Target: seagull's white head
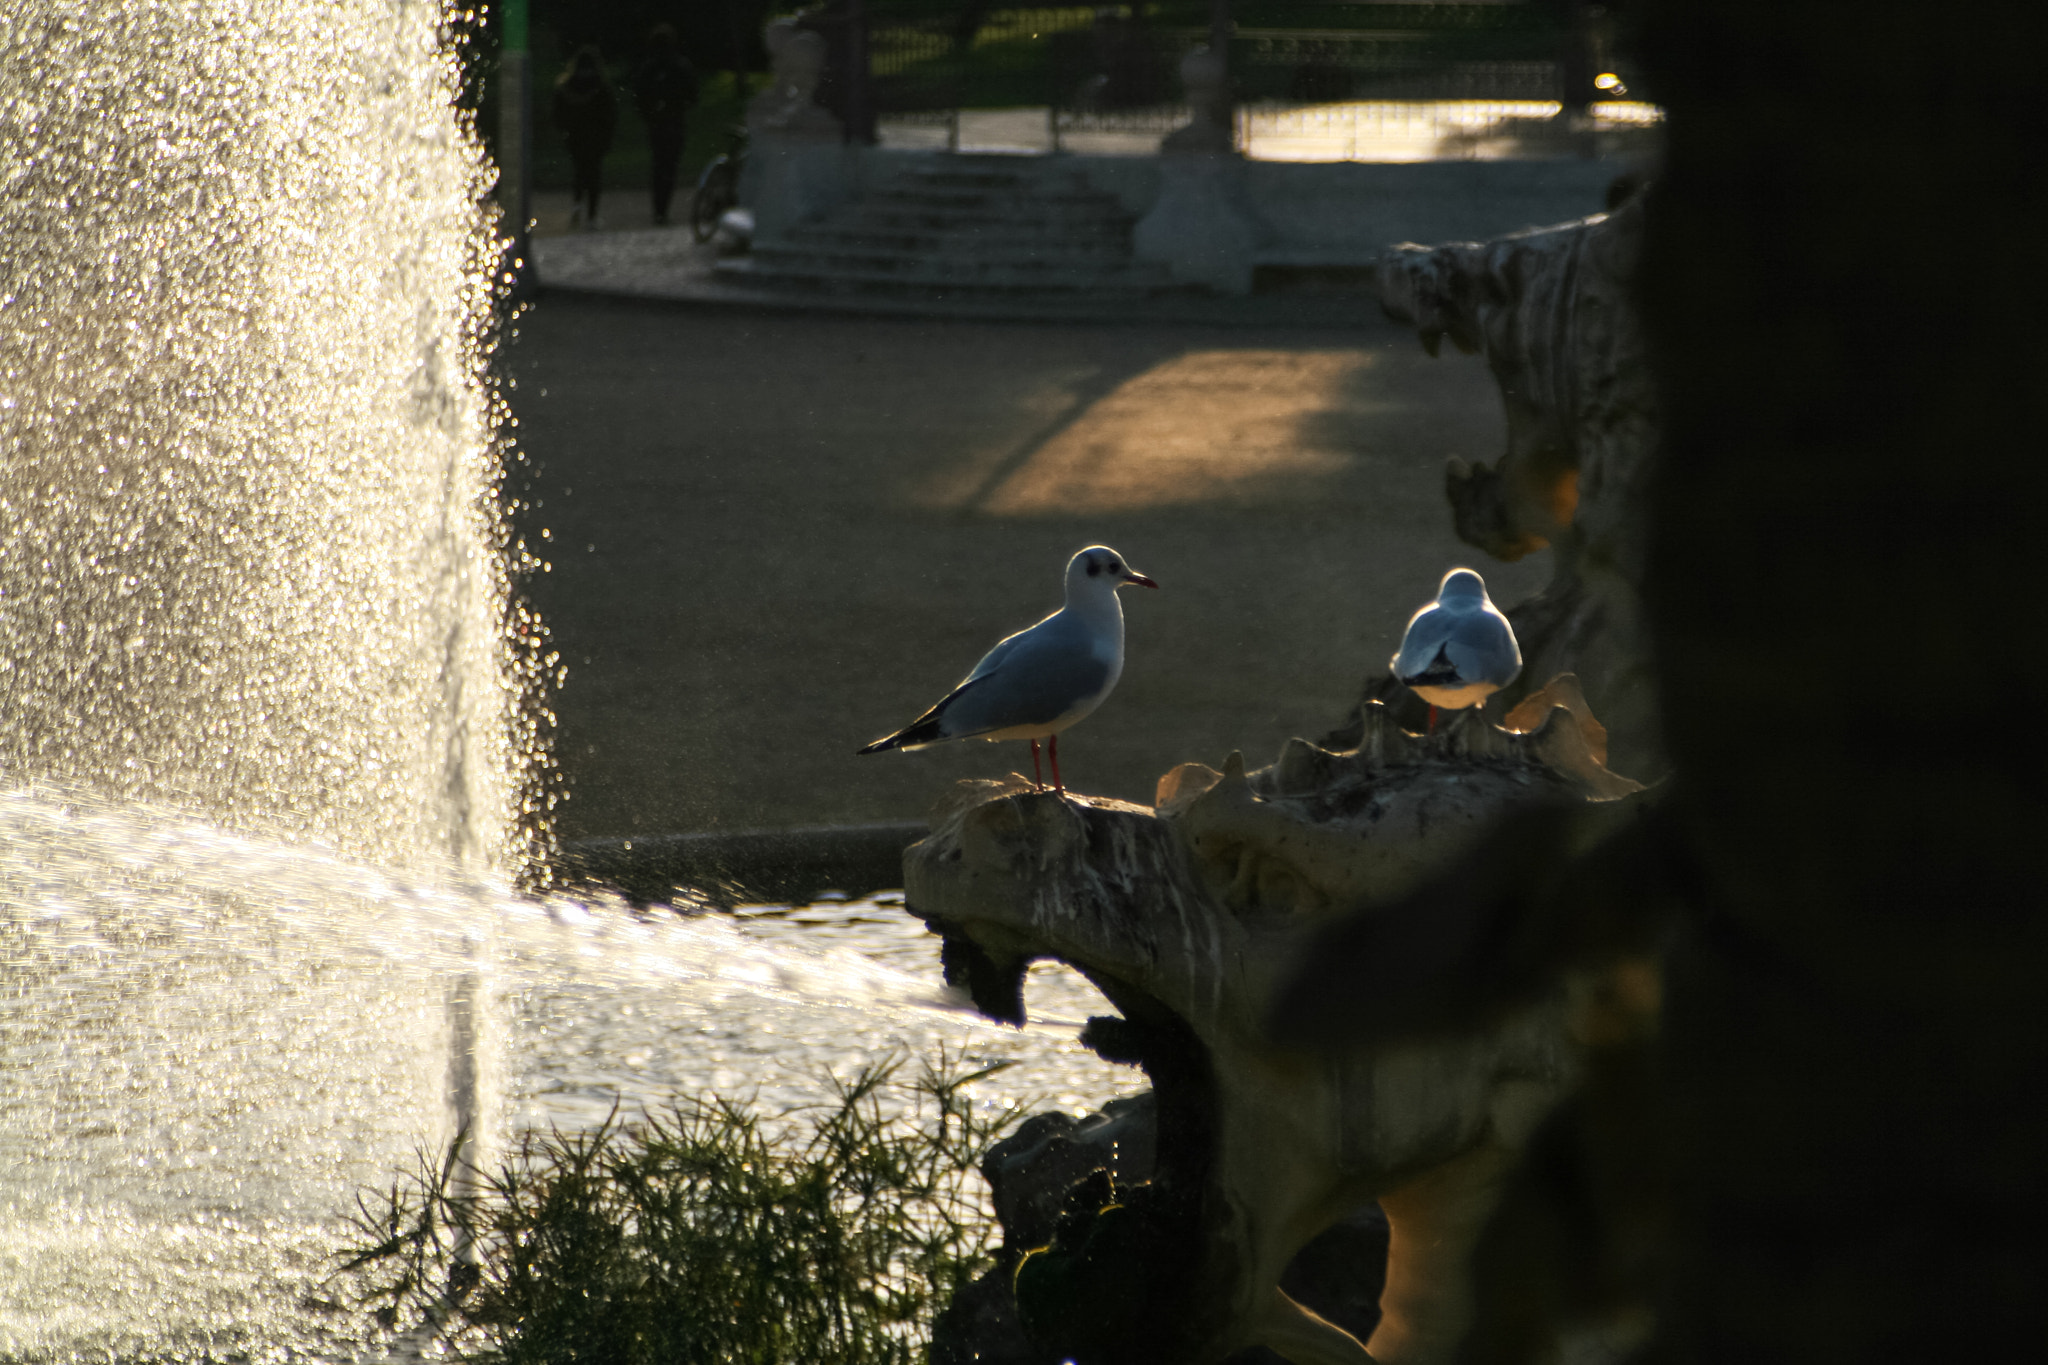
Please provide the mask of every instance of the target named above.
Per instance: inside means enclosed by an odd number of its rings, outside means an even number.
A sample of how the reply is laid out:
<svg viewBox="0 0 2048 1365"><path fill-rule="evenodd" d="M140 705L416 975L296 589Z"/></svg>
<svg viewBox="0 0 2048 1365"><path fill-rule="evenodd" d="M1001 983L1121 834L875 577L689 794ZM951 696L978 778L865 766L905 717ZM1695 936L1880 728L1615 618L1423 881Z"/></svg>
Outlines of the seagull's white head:
<svg viewBox="0 0 2048 1365"><path fill-rule="evenodd" d="M1071 599L1076 593L1093 590L1111 593L1126 582L1152 588L1160 586L1152 579L1132 569L1118 552L1104 546L1093 546L1076 553L1067 566L1065 577L1066 592Z"/></svg>
<svg viewBox="0 0 2048 1365"><path fill-rule="evenodd" d="M1437 600L1439 604L1455 610L1474 610L1485 606L1488 598L1483 580L1479 574L1466 568L1454 568L1445 574L1441 581Z"/></svg>

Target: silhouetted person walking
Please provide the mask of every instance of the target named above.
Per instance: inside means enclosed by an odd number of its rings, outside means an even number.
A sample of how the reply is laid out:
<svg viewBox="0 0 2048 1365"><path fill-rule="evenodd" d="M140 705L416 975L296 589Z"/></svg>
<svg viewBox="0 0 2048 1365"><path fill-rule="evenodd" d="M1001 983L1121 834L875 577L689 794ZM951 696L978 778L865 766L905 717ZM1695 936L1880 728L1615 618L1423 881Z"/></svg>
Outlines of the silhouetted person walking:
<svg viewBox="0 0 2048 1365"><path fill-rule="evenodd" d="M671 24L658 23L648 32L648 54L633 72L631 86L637 110L647 126L650 152L650 184L654 223L666 226L676 181L677 168L686 138L687 117L699 98L697 74L679 51L677 35Z"/></svg>
<svg viewBox="0 0 2048 1365"><path fill-rule="evenodd" d="M600 53L593 44L579 49L555 85L553 111L555 122L565 138L573 169L571 223L597 228L602 184L602 161L612 142L616 120L616 100L604 73Z"/></svg>

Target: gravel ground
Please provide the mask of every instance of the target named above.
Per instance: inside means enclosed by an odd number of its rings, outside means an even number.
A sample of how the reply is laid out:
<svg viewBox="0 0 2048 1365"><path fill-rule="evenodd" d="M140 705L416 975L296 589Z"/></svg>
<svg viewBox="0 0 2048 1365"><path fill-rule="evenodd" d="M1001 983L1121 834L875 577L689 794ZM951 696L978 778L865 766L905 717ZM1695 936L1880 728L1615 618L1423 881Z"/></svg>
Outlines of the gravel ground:
<svg viewBox="0 0 2048 1365"><path fill-rule="evenodd" d="M1157 777L1182 760L1268 762L1288 735L1319 736L1336 723L1447 566L1472 562L1505 604L1541 587L1550 556L1490 565L1452 536L1441 484L1445 457L1493 458L1503 440L1499 397L1479 358L1432 359L1362 299L1356 328L1091 325L875 318L685 308L547 294L522 318L509 353L526 467L520 532L553 566L528 584L568 664L557 745L572 795L560 825L565 838L919 817L954 779L1030 767L1026 745L966 742L910 754L854 755L937 699L998 638L1057 608L1065 558L1088 543L1112 544L1164 588L1124 590L1129 652L1120 688L1063 745L1063 769L1075 789L1149 803Z"/></svg>

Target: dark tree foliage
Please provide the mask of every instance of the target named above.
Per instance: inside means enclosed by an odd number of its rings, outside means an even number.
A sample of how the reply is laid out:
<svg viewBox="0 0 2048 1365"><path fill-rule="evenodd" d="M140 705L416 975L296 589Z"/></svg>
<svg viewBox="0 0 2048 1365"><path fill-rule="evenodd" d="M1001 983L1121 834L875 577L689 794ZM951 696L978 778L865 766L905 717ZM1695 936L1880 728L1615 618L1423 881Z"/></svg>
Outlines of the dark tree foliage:
<svg viewBox="0 0 2048 1365"><path fill-rule="evenodd" d="M594 42L611 62L629 62L641 56L649 29L657 23L668 23L676 30L684 57L700 70L757 69L767 64L759 33L767 17L787 7L767 0L531 0L532 23L549 28L564 52Z"/></svg>
<svg viewBox="0 0 2048 1365"><path fill-rule="evenodd" d="M586 44L596 44L608 63L629 65L643 54L650 29L659 22L674 27L684 56L700 71L766 68L760 30L768 17L783 8L771 0L529 0L529 41L534 47L567 54ZM466 64L482 70L497 60L504 7L502 0L489 0L453 15L452 28L467 39Z"/></svg>

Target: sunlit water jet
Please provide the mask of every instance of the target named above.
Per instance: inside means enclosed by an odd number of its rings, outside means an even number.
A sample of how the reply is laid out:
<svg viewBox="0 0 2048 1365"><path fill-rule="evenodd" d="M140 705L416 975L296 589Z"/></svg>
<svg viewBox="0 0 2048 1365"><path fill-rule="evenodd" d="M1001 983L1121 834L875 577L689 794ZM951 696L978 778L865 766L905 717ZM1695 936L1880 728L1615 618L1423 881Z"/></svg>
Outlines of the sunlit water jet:
<svg viewBox="0 0 2048 1365"><path fill-rule="evenodd" d="M346 1208L462 1124L580 1123L680 1091L757 1092L768 1109L820 1098L819 1071L944 1042L978 1056L1032 1059L983 1085L985 1103L1031 1095L1075 1107L1113 1082L1063 1034L1003 1032L972 1019L939 990L931 945L872 906L799 929L792 919L631 918L620 907L525 899L509 890L536 824L535 629L510 610L494 404L482 376L496 247L479 204L489 170L452 109L454 74L439 7L395 0L115 0L87 7L31 0L0 15L0 911L0 1357L41 1359L360 1354L364 1323L323 1306ZM1089 1002L1069 981L1066 1001L1032 1002L1076 1018Z"/></svg>
<svg viewBox="0 0 2048 1365"><path fill-rule="evenodd" d="M492 405L479 373L490 302L491 233L478 207L488 168L451 109L455 68L438 35L440 8L401 0L136 0L87 6L29 0L0 22L0 459L0 661L8 699L0 762L9 774L74 783L102 794L202 808L224 824L317 838L380 861L449 860L485 869L508 866L529 758L516 704L523 681L503 623L506 573Z"/></svg>
<svg viewBox="0 0 2048 1365"><path fill-rule="evenodd" d="M1100 999L1065 974L1042 976L1030 993L1038 1023L1022 1033L986 1023L939 983L936 942L889 908L866 901L782 915L631 916L620 906L520 896L484 879L397 873L317 849L238 835L170 813L17 790L0 799L0 1150L0 1352L60 1360L83 1353L351 1353L373 1338L361 1315L334 1311L343 1287L329 1282L351 1204L453 1132L449 993L480 982L491 1128L589 1125L620 1105L627 1116L676 1094L753 1095L770 1114L821 1099L828 1070L844 1076L893 1050L921 1059L943 1047L976 1063L1016 1062L972 1092L980 1104L1094 1104L1139 1079L1113 1076L1077 1045L1074 1027Z"/></svg>

